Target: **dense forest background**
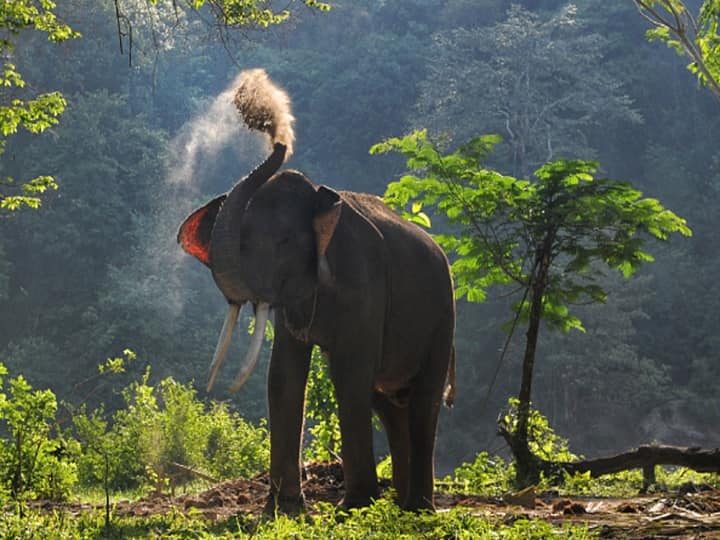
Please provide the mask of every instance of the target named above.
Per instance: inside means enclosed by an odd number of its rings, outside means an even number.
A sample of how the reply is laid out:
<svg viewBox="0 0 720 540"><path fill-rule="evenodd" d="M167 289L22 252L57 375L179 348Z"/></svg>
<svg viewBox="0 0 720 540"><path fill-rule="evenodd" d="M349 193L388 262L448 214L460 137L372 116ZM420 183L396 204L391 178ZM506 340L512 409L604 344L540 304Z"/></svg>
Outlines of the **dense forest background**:
<svg viewBox="0 0 720 540"><path fill-rule="evenodd" d="M59 125L38 138L23 134L11 140L0 166L0 174L24 177L53 174L61 188L47 196L41 209L5 215L0 219L0 358L13 374L21 372L37 387L49 387L68 402L119 404L118 388L151 365L153 377L203 382L225 309L208 271L176 246L174 231L187 213L250 171L266 155L261 141L238 127L224 92L242 68L263 67L292 95L299 139L289 166L303 170L320 184L381 194L405 170L401 158L369 155L367 150L380 140L426 126L451 149L476 134L499 133L505 140L490 157L490 165L509 174L527 176L544 161L561 157L598 159L604 175L627 180L689 221L695 236L655 246L656 260L630 282L612 274L602 278L611 291L607 304L576 307L588 332L545 333L539 347L534 402L577 452L592 457L648 441L720 447L716 426L720 423L720 340L717 329L720 301L714 285L720 266L720 246L714 231L720 221L720 109L710 93L700 89L675 52L645 40L646 25L631 2L528 0L511 5L502 0L337 0L328 14L302 9L292 21L257 34L249 32L217 39L212 27L195 20L176 25L140 15L133 20L132 62L127 38L120 52L114 5L111 1L80 0L58 3L57 14L84 37L52 46L43 35L21 35L13 60L34 90L62 90L70 104ZM458 304L457 348L458 396L455 408L442 414L437 456L440 473L471 459L479 450L503 451L504 444L495 434L495 417L519 387L521 334L501 365L504 325L511 317L507 291L495 290L485 304ZM258 369L238 395L228 396L222 384L213 393L253 420L265 415L264 369ZM129 347L139 356L123 380L95 379L98 364Z"/></svg>

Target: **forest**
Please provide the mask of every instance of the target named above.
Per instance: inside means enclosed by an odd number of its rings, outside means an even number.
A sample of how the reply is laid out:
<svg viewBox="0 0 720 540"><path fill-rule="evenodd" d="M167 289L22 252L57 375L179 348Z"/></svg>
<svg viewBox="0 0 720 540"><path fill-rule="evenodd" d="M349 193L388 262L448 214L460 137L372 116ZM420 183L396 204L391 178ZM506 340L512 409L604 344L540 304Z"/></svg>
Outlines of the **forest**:
<svg viewBox="0 0 720 540"><path fill-rule="evenodd" d="M232 187L267 157L265 140L241 126L229 98L240 70L261 67L291 96L296 125L295 150L287 165L334 189L374 193L434 235L453 263L457 302L455 349L457 383L454 407L441 410L435 453L436 487L494 497L513 490L513 452L498 430L522 417L524 378L533 318L531 290L537 267L525 268L539 254L538 218L571 207L566 243L554 245L538 302L531 403L531 449L546 459L600 458L644 445L720 448L720 338L717 333L720 299L712 285L720 270L720 243L713 231L720 223L720 46L718 1L484 0L353 0L270 2L142 0L10 0L0 7L0 41L4 64L0 96L0 333L1 393L0 502L15 510L0 522L0 537L45 538L63 519L35 513L34 501L104 500L107 512L71 514L92 533L70 532L64 537L209 537L256 532L244 517L223 528L172 515L110 531L97 526L120 494L131 498L263 473L268 468L267 371L272 339L264 343L259 366L239 392L228 392L235 367L224 367L212 392L204 384L227 304L208 271L176 244L177 229L192 210ZM452 510L446 522L427 514L416 521L381 501L362 516L368 529L337 531L344 537L394 537L414 531L433 538L497 536L504 538L595 538L601 528L522 520L492 525ZM326 461L340 458L335 403L323 358L314 352L306 408L305 459ZM675 34L653 24L651 13L674 13L699 14L698 61ZM579 493L600 495L611 487L623 495L647 487L637 471L615 475L603 485L581 474L565 480ZM330 509L301 530L290 520L277 522L267 537L316 536L335 519ZM659 472L658 482L692 482L718 488L718 475L670 469ZM520 221L510 200L530 185L538 199L536 221ZM560 178L568 192L568 206L544 206L543 184ZM614 198L588 204L582 187L617 185L628 189ZM648 201L640 218L609 207L621 198ZM380 470L388 467L386 439L376 431L374 448ZM246 346L234 339L227 364L236 366ZM456 179L473 177L473 192L458 195ZM718 520L701 530L720 531ZM472 199L477 215L465 214Z"/></svg>

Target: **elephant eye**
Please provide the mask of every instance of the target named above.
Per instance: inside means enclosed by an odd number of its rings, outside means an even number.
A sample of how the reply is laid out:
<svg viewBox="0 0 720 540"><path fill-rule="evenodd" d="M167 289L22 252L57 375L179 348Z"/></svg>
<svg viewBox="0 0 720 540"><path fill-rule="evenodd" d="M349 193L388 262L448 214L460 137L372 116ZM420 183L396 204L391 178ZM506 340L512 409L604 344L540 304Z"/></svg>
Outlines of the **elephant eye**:
<svg viewBox="0 0 720 540"><path fill-rule="evenodd" d="M278 246L287 246L290 242L290 236L283 236L277 243Z"/></svg>

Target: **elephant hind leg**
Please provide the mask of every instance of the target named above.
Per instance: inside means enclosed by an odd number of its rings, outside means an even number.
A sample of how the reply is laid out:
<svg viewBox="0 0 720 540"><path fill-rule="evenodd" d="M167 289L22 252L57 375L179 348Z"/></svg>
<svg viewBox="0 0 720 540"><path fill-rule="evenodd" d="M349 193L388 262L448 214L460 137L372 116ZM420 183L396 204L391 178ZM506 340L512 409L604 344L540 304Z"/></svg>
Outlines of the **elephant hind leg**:
<svg viewBox="0 0 720 540"><path fill-rule="evenodd" d="M404 507L407 496L409 483L409 450L410 442L408 416L408 406L400 406L391 398L376 391L374 395L373 404L375 410L382 423L388 438L392 461L392 485L396 492L398 506Z"/></svg>
<svg viewBox="0 0 720 540"><path fill-rule="evenodd" d="M452 347L452 333L440 331L437 336L424 368L414 382L408 409L408 426L410 442L408 495L404 505L406 510L434 509L433 497L434 481L434 448L439 414Z"/></svg>
<svg viewBox="0 0 720 540"><path fill-rule="evenodd" d="M438 415L440 406L441 391L417 393L409 405L409 430L410 440L408 493L403 505L405 510L434 509L433 499L434 479L434 446Z"/></svg>

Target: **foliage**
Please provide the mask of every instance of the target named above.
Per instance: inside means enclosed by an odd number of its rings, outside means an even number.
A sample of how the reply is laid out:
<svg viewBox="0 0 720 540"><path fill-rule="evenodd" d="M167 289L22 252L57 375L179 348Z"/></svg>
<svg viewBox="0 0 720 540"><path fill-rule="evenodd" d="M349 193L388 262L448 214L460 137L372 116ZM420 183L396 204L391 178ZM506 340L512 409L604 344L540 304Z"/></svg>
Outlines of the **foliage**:
<svg viewBox="0 0 720 540"><path fill-rule="evenodd" d="M156 385L149 384L150 372L148 368L141 379L130 384L122 392L126 406L112 414L112 428L107 432L108 422L101 419L102 411L96 412L91 416L81 415L75 425L80 437L92 451L98 446L92 441L107 439L107 455L111 456L110 487L114 490L137 486L149 486L160 492L195 479L187 469L197 470L221 479L253 475L267 468L269 453L269 438L265 427L254 428L238 415L229 411L226 405L218 404L208 407L196 397L196 391L189 385L182 384L169 377L162 380ZM91 452L86 454L87 463L81 463L81 472L90 472L91 476L80 477L87 486L100 479L105 463L96 461Z"/></svg>
<svg viewBox="0 0 720 540"><path fill-rule="evenodd" d="M334 387L330 378L328 363L317 346L313 348L306 393L306 416L314 423L308 430L313 439L305 449L305 459L323 461L334 460L341 455L341 439L338 406L335 396Z"/></svg>
<svg viewBox="0 0 720 540"><path fill-rule="evenodd" d="M473 462L463 464L454 470L454 478L450 483L453 489L488 496L496 496L510 491L515 487L513 481L516 474L516 463L506 463L501 457L495 456L491 458L487 452L479 452ZM555 433L546 417L535 408L531 408L528 425L528 444L533 455L540 457L545 460L565 462L577 460L578 456L570 452L568 441ZM510 398L508 402L508 409L498 421L508 431L514 431L517 427L519 402L518 398Z"/></svg>
<svg viewBox="0 0 720 540"><path fill-rule="evenodd" d="M286 8L280 11L273 11L268 0L186 0L193 9L198 9L204 6L208 6L221 23L227 26L236 27L255 26L266 27L284 22L290 17L290 11ZM330 4L316 0L303 0L304 6L326 12L330 9ZM152 0L155 5L159 0Z"/></svg>
<svg viewBox="0 0 720 540"><path fill-rule="evenodd" d="M67 104L63 95L57 91L41 94L29 99L20 97L19 93L27 84L13 62L9 61L15 49L15 41L20 33L32 29L45 33L50 41L56 43L80 36L67 25L58 20L55 11L55 3L50 0L7 0L0 5L0 55L5 59L3 70L0 76L0 156L4 153L8 137L18 132L21 127L31 134L41 133L57 123ZM0 179L0 210L13 211L25 206L36 209L42 200L38 197L48 189L57 189L57 184L52 176L42 175L26 181L16 188L12 177L6 176Z"/></svg>
<svg viewBox="0 0 720 540"><path fill-rule="evenodd" d="M473 462L462 464L454 470L454 478L451 483L453 488L465 493L472 493L487 496L497 496L509 492L513 488L512 480L514 476L514 471L512 464L508 464L499 456L492 457L486 452L479 452Z"/></svg>
<svg viewBox="0 0 720 540"><path fill-rule="evenodd" d="M54 434L57 403L55 396L51 390L35 390L21 374L8 380L8 393L0 392L0 426L7 435L0 440L0 488L2 495L9 495L18 500L41 498L60 500L66 498L78 478L75 464L64 458L74 443ZM0 364L0 377L7 374L5 367ZM5 381L0 378L0 389Z"/></svg>
<svg viewBox="0 0 720 540"><path fill-rule="evenodd" d="M156 65L161 55L178 48L203 47L197 28L204 28L224 46L226 54L234 56L235 43L234 34L239 33L245 42L252 30L265 30L288 22L298 3L313 12L325 12L331 10L331 4L317 0L291 0L278 9L271 0L118 0L113 3L121 55L127 53L129 67Z"/></svg>
<svg viewBox="0 0 720 540"><path fill-rule="evenodd" d="M531 407L528 424L528 443L531 452L542 459L548 461L568 462L577 460L578 456L570 452L568 441L557 435L550 426L548 419L537 410ZM508 409L501 418L499 422L511 432L517 430L519 406L521 402L516 398L510 398L508 402Z"/></svg>
<svg viewBox="0 0 720 540"><path fill-rule="evenodd" d="M494 136L477 137L454 152L443 155L428 138L426 131L417 131L401 139L393 138L373 147L372 153L401 152L407 159L407 167L413 172L388 185L384 200L415 221L423 208L433 208L458 229L452 234L439 234L434 237L455 259L452 265L457 297L477 302L485 299L485 289L492 285L513 285L523 290L533 285L541 255L547 254L549 269L547 286L543 296L543 319L562 330L582 329L581 322L569 313L570 304L604 301L608 293L597 283L602 270L596 264L603 263L630 278L643 263L654 260L645 249L642 234L664 240L674 231L688 236L692 233L684 220L662 206L656 199L646 198L628 183L595 178L597 163L577 160L562 160L546 164L535 172L536 181L517 179L483 167L482 160L499 139ZM529 303L526 298L514 307L526 316Z"/></svg>
<svg viewBox="0 0 720 540"><path fill-rule="evenodd" d="M117 517L111 527L105 527L99 515L90 513L71 518L61 513L43 514L30 510L23 519L18 514L4 513L0 519L0 537L21 540L62 537L71 539L90 538L161 538L170 540L190 538L205 539L215 538L222 539L253 538L258 540L284 538L319 538L351 540L370 538L386 539L395 538L406 539L419 537L431 540L450 538L466 539L477 538L492 538L500 540L542 540L546 539L585 540L597 537L583 525L568 525L557 527L540 520L518 519L508 523L496 522L456 509L446 513L429 513L419 514L402 511L388 499L382 499L371 506L348 514L328 505L321 505L313 516L296 519L280 516L274 520L260 521L240 517L213 524L196 516L186 516L178 511L143 518Z"/></svg>
<svg viewBox="0 0 720 540"><path fill-rule="evenodd" d="M691 61L687 68L697 76L699 83L703 86L708 86L720 101L720 35L718 31L720 19L720 0L704 0L701 6L697 17L693 16L689 8L683 0L633 0L642 16L654 26L646 33L648 40L660 40L680 54L685 54Z"/></svg>
<svg viewBox="0 0 720 540"><path fill-rule="evenodd" d="M226 403L215 403L204 418L209 431L204 452L204 461L209 472L216 478L228 479L233 478L248 478L267 469L270 458L269 436L265 421L261 419L260 426L254 426L241 417L238 413L230 411Z"/></svg>

